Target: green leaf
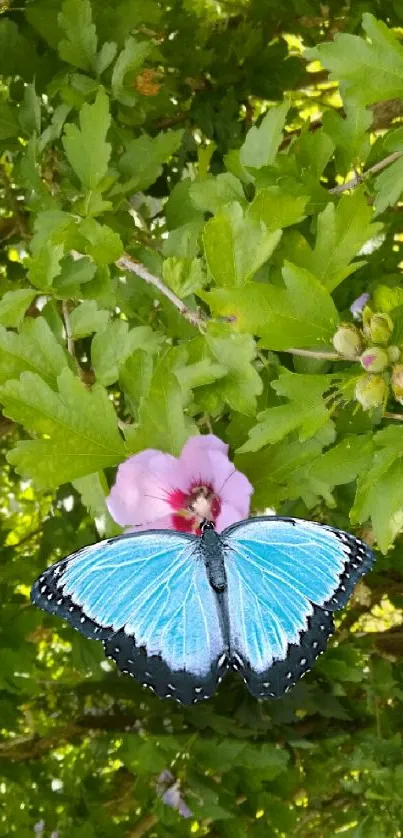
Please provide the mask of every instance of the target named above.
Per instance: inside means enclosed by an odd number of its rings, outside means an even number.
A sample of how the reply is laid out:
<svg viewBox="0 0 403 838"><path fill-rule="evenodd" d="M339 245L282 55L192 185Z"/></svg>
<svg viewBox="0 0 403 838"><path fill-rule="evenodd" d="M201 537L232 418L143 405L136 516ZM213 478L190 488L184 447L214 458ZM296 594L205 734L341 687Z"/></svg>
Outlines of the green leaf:
<svg viewBox="0 0 403 838"><path fill-rule="evenodd" d="M346 278L365 263L361 261L350 263L365 243L379 232L383 227L378 223L371 223L373 211L367 202L362 190L358 189L351 195L343 195L336 209L333 203L329 203L325 209L318 217L316 242L313 250L302 238L297 240L295 245L292 249L291 260L314 273L327 289L331 292Z"/></svg>
<svg viewBox="0 0 403 838"><path fill-rule="evenodd" d="M121 529L113 520L106 506L106 498L109 492L106 480L103 472L98 472L77 479L73 481L74 488L80 493L82 502L94 520L96 524L98 532L101 537L110 537L120 533Z"/></svg>
<svg viewBox="0 0 403 838"><path fill-rule="evenodd" d="M81 286L90 282L94 278L96 271L96 265L88 258L75 259L68 254L62 261L60 274L55 279L53 285L53 292L58 298L67 299L77 297L82 294L82 290Z"/></svg>
<svg viewBox="0 0 403 838"><path fill-rule="evenodd" d="M38 213L35 219L34 226L34 234L31 240L30 245L31 252L34 256L50 241L56 244L62 244L68 239L69 233L74 223L71 215L58 209L50 209Z"/></svg>
<svg viewBox="0 0 403 838"><path fill-rule="evenodd" d="M189 195L194 205L197 209L215 214L225 205L234 202L239 202L241 205L246 203L245 195L240 181L230 173L224 173L214 177L210 176L203 180L192 183L189 189Z"/></svg>
<svg viewBox="0 0 403 838"><path fill-rule="evenodd" d="M258 747L248 746L242 754L243 759L246 765L252 769L262 773L267 781L272 779L285 770L289 761L289 755L284 748L279 748L273 744L265 743Z"/></svg>
<svg viewBox="0 0 403 838"><path fill-rule="evenodd" d="M18 327L21 323L28 308L36 295L35 291L31 289L18 289L18 290L6 292L0 300L0 324L9 327Z"/></svg>
<svg viewBox="0 0 403 838"><path fill-rule="evenodd" d="M48 290L52 285L54 279L60 274L61 270L60 263L64 253L64 248L63 244L54 244L51 240L47 240L40 248L35 249L34 255L27 260L28 268L28 275L31 282L35 287L41 290Z"/></svg>
<svg viewBox="0 0 403 838"><path fill-rule="evenodd" d="M314 190L318 187L314 182L319 180L331 158L334 151L334 141L321 129L313 131L308 131L304 132L300 135L293 148L298 169L301 173L303 181L313 185ZM315 198L315 193L312 189L311 200ZM313 178L313 184L312 183L311 178Z"/></svg>
<svg viewBox="0 0 403 838"><path fill-rule="evenodd" d="M371 518L375 535L382 552L386 553L397 534L402 530L403 526L402 510L403 506L403 430L399 427L389 427L373 436L375 451L372 461L367 469L361 473L358 483L354 505L351 511L350 516L353 523L363 523Z"/></svg>
<svg viewBox="0 0 403 838"><path fill-rule="evenodd" d="M117 261L121 256L123 252L123 245L119 235L107 225L102 225L93 218L85 218L81 223L79 229L80 234L86 239L85 248L85 253L89 255L98 265L106 265Z"/></svg>
<svg viewBox="0 0 403 838"><path fill-rule="evenodd" d="M23 373L19 381L9 381L0 389L0 397L3 403L5 415L20 423L29 431L47 436L47 438L20 442L9 454L9 461L21 475L34 481L38 488L54 488L62 484L118 464L125 456L125 448L117 428L117 419L111 402L104 388L96 384L90 392L67 367L58 378L59 392L55 392L37 375L29 372Z"/></svg>
<svg viewBox="0 0 403 838"><path fill-rule="evenodd" d="M330 295L317 279L307 271L286 262L283 271L285 288L261 283L253 283L244 288L213 290L202 295L209 305L215 315L235 317L233 328L238 331L251 333L262 338L261 346L274 350L286 350L292 347L315 347L329 344L337 326L338 320L337 310Z"/></svg>
<svg viewBox="0 0 403 838"><path fill-rule="evenodd" d="M159 747L159 743L155 740L151 739L141 742L132 734L123 734L121 746L119 750L119 757L122 762L126 766L137 775L157 775L166 767L166 756Z"/></svg>
<svg viewBox="0 0 403 838"><path fill-rule="evenodd" d="M207 282L207 278L203 270L203 265L201 260L196 258L192 259L182 259L175 257L170 257L163 262L162 274L165 284L169 286L180 299L184 299L194 293L198 293Z"/></svg>
<svg viewBox="0 0 403 838"><path fill-rule="evenodd" d="M347 176L352 167L364 164L370 152L370 139L369 130L373 121L373 115L371 111L355 102L347 100L344 106L346 114L344 118L334 110L326 111L323 116L323 128L336 145L336 162L338 170L343 177Z"/></svg>
<svg viewBox="0 0 403 838"><path fill-rule="evenodd" d="M93 105L85 104L81 109L79 117L80 127L70 123L65 126L63 142L67 157L73 169L83 186L90 190L96 189L107 173L111 150L111 145L106 142L106 135L110 126L109 101L104 91L100 89Z"/></svg>
<svg viewBox="0 0 403 838"><path fill-rule="evenodd" d="M137 419L139 407L142 399L149 393L154 367L153 357L149 352L139 349L131 354L123 363L119 361L119 383L124 393L126 404L133 417Z"/></svg>
<svg viewBox="0 0 403 838"><path fill-rule="evenodd" d="M172 256L191 260L199 254L199 240L201 232L203 228L203 220L196 220L182 225L171 231L168 237L164 242L163 251L164 256L168 257Z"/></svg>
<svg viewBox="0 0 403 838"><path fill-rule="evenodd" d="M254 415L256 411L256 398L262 391L263 387L261 379L253 364L256 353L256 344L250 335L236 335L227 325L211 323L208 328L205 337L206 344L210 351L216 363L227 370L226 375L220 378L215 387L221 398L225 401L235 410L246 415Z"/></svg>
<svg viewBox="0 0 403 838"><path fill-rule="evenodd" d="M187 391L202 386L214 383L218 379L225 377L228 372L227 367L222 364L216 363L211 359L206 357L196 362L185 365L175 369L175 373L183 390Z"/></svg>
<svg viewBox="0 0 403 838"><path fill-rule="evenodd" d="M91 357L92 365L98 381L106 386L111 384L118 379L120 369L130 355L140 349L153 354L158 350L161 339L159 334L154 332L148 327L141 326L130 330L126 321L120 320L113 320L94 336L91 347Z"/></svg>
<svg viewBox="0 0 403 838"><path fill-rule="evenodd" d="M319 60L324 67L330 71L330 80L337 80L340 84L342 95L355 100L362 106L403 96L403 49L393 33L383 22L377 20L372 14L363 13L363 27L368 36L368 40L349 34L337 34L333 42L321 44L307 51L306 55L309 60Z"/></svg>
<svg viewBox="0 0 403 838"><path fill-rule="evenodd" d="M0 141L6 140L18 136L20 129L16 110L13 108L6 102L0 100Z"/></svg>
<svg viewBox="0 0 403 838"><path fill-rule="evenodd" d="M95 26L92 22L91 6L89 0L64 0L61 12L58 17L58 24L68 37L59 42L59 56L65 61L85 71L92 71L95 67L97 48L97 38Z"/></svg>
<svg viewBox="0 0 403 838"><path fill-rule="evenodd" d="M73 339L77 339L85 337L103 329L106 325L110 316L110 312L106 310L98 310L97 303L92 300L86 300L71 312L70 317L70 321L71 331Z"/></svg>
<svg viewBox="0 0 403 838"><path fill-rule="evenodd" d="M259 268L267 261L281 238L281 231L268 232L263 223L257 223L244 216L240 203L233 203L213 218L209 220L204 229L203 240L206 260L211 274L217 285L232 287L241 286L250 281Z"/></svg>
<svg viewBox="0 0 403 838"><path fill-rule="evenodd" d="M35 133L39 134L41 129L41 99L36 95L35 84L33 83L26 86L24 90L24 99L19 111L19 119L21 126L27 135L30 135Z"/></svg>
<svg viewBox="0 0 403 838"><path fill-rule="evenodd" d="M117 44L114 42L105 42L102 46L96 58L95 63L95 70L98 77L100 77L103 73L110 65L114 59L116 55L117 51Z"/></svg>
<svg viewBox="0 0 403 838"><path fill-rule="evenodd" d="M403 191L402 179L403 175L403 156L394 162L378 175L374 183L376 194L375 207L377 215L385 211L388 206L394 206L398 201Z"/></svg>
<svg viewBox="0 0 403 838"><path fill-rule="evenodd" d="M1 71L3 78L17 76L21 77L25 82L31 82L34 75L37 69L37 56L34 41L27 33L28 37L22 33L22 27L20 26L5 13L8 11L3 2L2 12L4 12L0 19L0 43Z"/></svg>
<svg viewBox="0 0 403 838"><path fill-rule="evenodd" d="M246 217L258 223L263 222L268 231L275 231L299 223L304 217L304 210L308 200L308 196L293 195L283 191L282 189L276 186L272 186L259 191L247 210Z"/></svg>
<svg viewBox="0 0 403 838"><path fill-rule="evenodd" d="M156 181L162 171L162 166L179 148L183 134L182 129L158 134L153 138L143 135L131 141L128 145L126 151L119 160L119 168L124 177L128 179L124 186L124 191L143 191Z"/></svg>
<svg viewBox="0 0 403 838"><path fill-rule="evenodd" d="M264 117L259 127L253 125L248 132L244 143L240 151L240 161L243 166L250 168L259 169L273 163L282 139L282 133L289 108L289 104L286 102L279 106L270 108Z"/></svg>
<svg viewBox="0 0 403 838"><path fill-rule="evenodd" d="M172 350L172 354L174 358L174 363L172 368L181 386L185 397L189 392L195 388L211 384L227 375L229 369L222 364L216 362L215 357L206 344L205 338L201 336L183 344L179 345Z"/></svg>
<svg viewBox="0 0 403 838"><path fill-rule="evenodd" d="M230 770L236 765L243 764L242 760L240 759L245 751L246 746L245 742L239 741L233 741L229 739L215 740L208 740L204 741L199 739L195 748L195 757L198 763L204 766L209 766L211 758L211 749L214 748L215 758L215 768L220 774Z"/></svg>
<svg viewBox="0 0 403 838"><path fill-rule="evenodd" d="M270 445L254 453L238 454L235 461L236 467L246 474L254 487L253 502L254 508L261 510L272 506L276 507L281 501L293 499L303 496L304 490L302 483L305 478L305 471L316 457L321 453L323 443L315 438L302 442L288 438L286 440Z"/></svg>
<svg viewBox="0 0 403 838"><path fill-rule="evenodd" d="M125 77L129 72L133 76L140 68L144 63L150 52L151 46L148 41L140 42L130 36L126 41L124 49L120 53L115 64L112 75L112 93L114 98L125 105L132 106L136 100L136 96L129 88L125 89L124 85Z"/></svg>
<svg viewBox="0 0 403 838"><path fill-rule="evenodd" d="M158 363L153 374L149 391L140 404L139 413L139 429L128 430L126 437L130 453L134 453L148 447L163 450L175 455L179 455L186 440L191 435L197 433L194 424L188 420L184 413L184 397L176 376L171 370L174 357L168 353Z"/></svg>
<svg viewBox="0 0 403 838"><path fill-rule="evenodd" d="M54 386L57 377L67 364L67 357L44 318L39 316L38 318L26 318L23 323L19 334L12 332L0 326L0 381L4 383L7 379L18 378L25 371L35 372L42 376L49 385Z"/></svg>
<svg viewBox="0 0 403 838"><path fill-rule="evenodd" d="M237 450L237 453L256 452L269 443L276 443L292 432L297 432L300 440L304 441L312 437L329 422L331 408L326 403L324 396L333 383L335 377L328 375L299 375L285 370L272 385L279 396L284 396L289 399L289 403L275 407L271 407L257 415L257 423L249 432L249 440Z"/></svg>
<svg viewBox="0 0 403 838"><path fill-rule="evenodd" d="M309 474L316 479L334 486L349 483L367 471L371 463L373 452L372 437L365 435L350 435L324 453L312 462L309 469Z"/></svg>
<svg viewBox="0 0 403 838"><path fill-rule="evenodd" d="M193 184L190 178L184 178L174 186L164 207L167 226L170 231L192 221L201 222L205 219L202 211L197 210L191 196L190 191Z"/></svg>
<svg viewBox="0 0 403 838"><path fill-rule="evenodd" d="M129 329L127 322L120 320L113 320L101 331L94 336L91 347L91 361L97 380L104 385L109 385L118 379L119 368L124 362L130 353L130 347L128 339Z"/></svg>

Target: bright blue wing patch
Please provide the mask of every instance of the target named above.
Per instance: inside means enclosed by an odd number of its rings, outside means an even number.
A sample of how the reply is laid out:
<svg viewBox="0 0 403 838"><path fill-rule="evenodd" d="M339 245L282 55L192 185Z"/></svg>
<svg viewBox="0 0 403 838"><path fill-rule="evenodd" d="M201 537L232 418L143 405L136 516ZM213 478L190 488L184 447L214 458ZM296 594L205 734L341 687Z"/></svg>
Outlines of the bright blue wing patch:
<svg viewBox="0 0 403 838"><path fill-rule="evenodd" d="M86 636L104 640L106 654L115 660L121 670L129 673L162 696L175 698L186 703L210 696L215 689L221 673L225 668L225 643L217 598L208 581L199 538L170 531L151 531L114 538L86 547L45 571L35 584L32 591L33 602L40 607L67 619Z"/></svg>
<svg viewBox="0 0 403 838"><path fill-rule="evenodd" d="M227 604L230 658L236 668L240 669L250 690L256 695L264 697L281 695L289 689L311 666L316 657L326 648L326 640L333 630L332 611L339 609L346 603L357 581L373 564L373 554L363 542L346 533L312 522L295 519L265 518L250 519L228 528L222 534L227 582Z"/></svg>

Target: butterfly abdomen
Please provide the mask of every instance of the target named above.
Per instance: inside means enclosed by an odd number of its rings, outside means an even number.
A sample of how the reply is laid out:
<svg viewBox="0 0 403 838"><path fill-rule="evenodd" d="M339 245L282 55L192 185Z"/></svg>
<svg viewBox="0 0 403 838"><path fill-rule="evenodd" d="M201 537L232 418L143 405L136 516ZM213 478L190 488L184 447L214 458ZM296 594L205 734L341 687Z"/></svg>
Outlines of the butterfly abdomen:
<svg viewBox="0 0 403 838"><path fill-rule="evenodd" d="M201 538L202 544L202 553L206 568L209 582L212 587L216 592L221 593L226 590L227 585L224 561L223 543L221 538L216 532L213 527L206 527Z"/></svg>

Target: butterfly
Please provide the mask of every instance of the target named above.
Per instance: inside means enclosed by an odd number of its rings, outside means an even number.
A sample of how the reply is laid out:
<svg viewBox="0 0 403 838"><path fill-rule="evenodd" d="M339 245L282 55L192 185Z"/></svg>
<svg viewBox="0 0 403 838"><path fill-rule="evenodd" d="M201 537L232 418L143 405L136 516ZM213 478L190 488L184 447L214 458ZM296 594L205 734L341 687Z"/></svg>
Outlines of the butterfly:
<svg viewBox="0 0 403 838"><path fill-rule="evenodd" d="M188 704L211 697L228 668L239 670L251 694L258 698L278 698L288 691L312 666L334 629L333 613L345 606L358 580L371 568L375 557L367 545L358 538L334 528L301 519L265 516L246 519L218 533L210 521L201 523L201 536L168 530L151 530L117 536L86 547L49 567L34 584L30 595L35 606L63 618L86 637L102 641L107 658L113 659L122 672L127 673L161 697Z"/></svg>

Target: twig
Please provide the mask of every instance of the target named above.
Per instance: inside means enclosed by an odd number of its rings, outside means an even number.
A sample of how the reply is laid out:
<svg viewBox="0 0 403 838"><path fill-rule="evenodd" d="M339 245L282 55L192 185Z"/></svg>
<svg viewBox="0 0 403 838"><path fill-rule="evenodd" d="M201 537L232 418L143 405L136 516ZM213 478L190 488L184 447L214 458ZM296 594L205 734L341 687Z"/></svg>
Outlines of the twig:
<svg viewBox="0 0 403 838"><path fill-rule="evenodd" d="M392 419L394 420L403 421L403 414L401 414L390 412L386 412L383 414L383 418Z"/></svg>
<svg viewBox="0 0 403 838"><path fill-rule="evenodd" d="M205 326L206 319L194 311L191 311L169 287L158 277L152 274L140 263L133 260L126 253L115 263L119 269L129 271L139 276L147 282L157 288L160 293L170 300L184 318L193 325L203 330Z"/></svg>
<svg viewBox="0 0 403 838"><path fill-rule="evenodd" d="M403 151L396 151L374 165L360 175L355 175L352 179L329 190L328 190L330 194L338 194L356 187L369 176L375 174L388 166L403 156Z"/></svg>
<svg viewBox="0 0 403 838"><path fill-rule="evenodd" d="M135 828L126 834L126 838L140 838L147 833L150 829L154 827L158 820L157 816L155 814L147 815L140 820Z"/></svg>
<svg viewBox="0 0 403 838"><path fill-rule="evenodd" d="M8 545L6 545L15 549L19 547L25 543L29 541L36 536L42 533L43 529L43 527L39 527L39 528L33 531L32 531L23 537L17 542L13 544Z"/></svg>
<svg viewBox="0 0 403 838"><path fill-rule="evenodd" d="M317 352L313 350L309 350L293 348L290 348L282 351L298 356L326 360L351 361L355 361L358 359L352 356L342 355L332 352Z"/></svg>
<svg viewBox="0 0 403 838"><path fill-rule="evenodd" d="M67 343L67 348L70 355L75 359L75 352L74 341L72 335L71 326L67 301L63 300L62 303L62 309L64 321Z"/></svg>
<svg viewBox="0 0 403 838"><path fill-rule="evenodd" d="M211 321L211 318L202 316L195 312L188 309L175 293L170 290L160 278L150 273L141 263L134 261L126 254L116 262L117 267L122 270L128 270L139 276L147 282L155 287L168 299L173 303L178 310L191 324L196 326L203 331L207 323ZM356 361L356 357L342 355L332 352L318 352L311 350L291 348L282 351L295 355L306 357L315 358L321 360ZM217 319L227 322L232 322L236 321L236 317L231 315Z"/></svg>

